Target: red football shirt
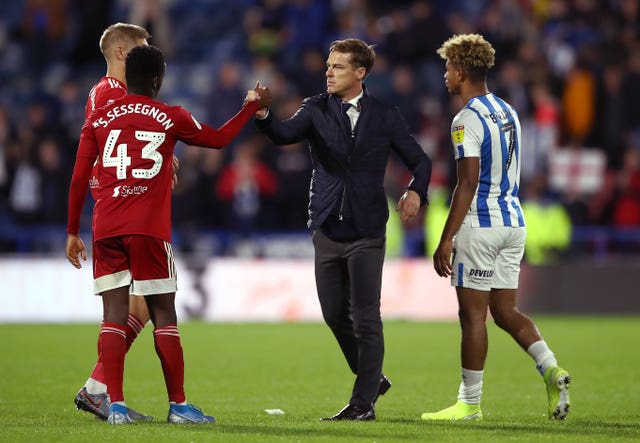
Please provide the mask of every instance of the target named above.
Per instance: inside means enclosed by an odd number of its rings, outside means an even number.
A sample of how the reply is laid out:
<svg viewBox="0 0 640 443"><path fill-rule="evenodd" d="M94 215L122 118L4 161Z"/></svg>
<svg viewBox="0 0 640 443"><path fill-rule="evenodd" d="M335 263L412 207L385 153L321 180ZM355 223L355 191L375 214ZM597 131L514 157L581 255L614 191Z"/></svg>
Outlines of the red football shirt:
<svg viewBox="0 0 640 443"><path fill-rule="evenodd" d="M113 77L108 77L106 76L101 78L99 82L94 85L91 90L87 99L85 110L85 120L89 118L90 114L97 109L110 103L126 95L127 89L125 84L119 80Z"/></svg>
<svg viewBox="0 0 640 443"><path fill-rule="evenodd" d="M157 237L167 241L171 241L171 200L172 158L175 144L179 140L191 145L212 148L221 148L229 143L258 109L258 102L251 102L219 129L200 123L186 110L178 106L170 106L145 96L130 94L92 113L82 129L70 190L67 232L76 235L79 230L80 215L87 191L87 186L95 159L99 158L99 184L93 218L94 240L116 236L141 234Z"/></svg>
<svg viewBox="0 0 640 443"><path fill-rule="evenodd" d="M93 86L88 96L85 108L85 121L89 118L90 114L97 109L109 104L126 95L127 89L125 84L116 78L103 76L98 83ZM93 169L92 174L89 184L94 200L98 200L96 191L98 186L98 169L96 164Z"/></svg>

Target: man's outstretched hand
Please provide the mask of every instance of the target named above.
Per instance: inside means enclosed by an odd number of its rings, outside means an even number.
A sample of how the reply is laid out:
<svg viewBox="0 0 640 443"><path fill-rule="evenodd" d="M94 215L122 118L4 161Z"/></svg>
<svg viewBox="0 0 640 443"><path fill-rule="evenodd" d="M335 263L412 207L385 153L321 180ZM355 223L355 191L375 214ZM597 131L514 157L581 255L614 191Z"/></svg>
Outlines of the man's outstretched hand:
<svg viewBox="0 0 640 443"><path fill-rule="evenodd" d="M254 89L254 90L260 97L258 101L261 109L265 109L271 106L272 99L272 95L268 87L263 87L258 80Z"/></svg>

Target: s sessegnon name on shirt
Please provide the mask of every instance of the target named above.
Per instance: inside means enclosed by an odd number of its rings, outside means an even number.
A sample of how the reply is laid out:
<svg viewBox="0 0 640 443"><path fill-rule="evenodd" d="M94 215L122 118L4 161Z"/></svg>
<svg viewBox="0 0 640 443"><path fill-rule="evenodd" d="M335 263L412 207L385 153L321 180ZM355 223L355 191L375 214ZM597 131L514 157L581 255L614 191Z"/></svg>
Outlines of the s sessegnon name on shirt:
<svg viewBox="0 0 640 443"><path fill-rule="evenodd" d="M93 121L92 124L94 128L102 127L105 128L111 123L118 118L130 114L139 114L152 117L167 130L171 128L174 124L167 114L156 107L148 104L138 103L128 103L113 108L106 112L106 117L108 118L101 117Z"/></svg>

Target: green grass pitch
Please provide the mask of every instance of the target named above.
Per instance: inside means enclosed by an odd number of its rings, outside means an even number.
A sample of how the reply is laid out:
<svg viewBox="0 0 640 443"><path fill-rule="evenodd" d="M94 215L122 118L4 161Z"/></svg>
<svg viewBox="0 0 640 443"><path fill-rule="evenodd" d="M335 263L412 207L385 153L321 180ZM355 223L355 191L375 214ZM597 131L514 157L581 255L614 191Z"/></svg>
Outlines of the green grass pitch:
<svg viewBox="0 0 640 443"><path fill-rule="evenodd" d="M459 382L459 330L456 322L432 322L422 323L391 321L385 323L386 352L384 369L394 386L378 403L376 423L319 422L319 418L337 412L348 400L353 379L328 328L322 324L210 324L191 322L180 325L186 365L186 389L187 399L218 419L214 425L169 425L165 423L168 406L159 362L153 348L151 327L146 327L126 358L125 393L129 406L155 417L155 422L125 426L111 426L75 409L72 400L93 367L97 325L0 325L0 442L96 442L100 441L155 442L481 442L523 441L542 442L640 441L640 317L533 317L563 367L571 372L571 412L565 422L550 422L546 417L546 396L543 382L530 359L510 338L493 324L489 325L489 354L485 370L482 405L484 421L429 423L420 420L420 413L448 407L455 401ZM266 408L281 408L286 415L266 415Z"/></svg>

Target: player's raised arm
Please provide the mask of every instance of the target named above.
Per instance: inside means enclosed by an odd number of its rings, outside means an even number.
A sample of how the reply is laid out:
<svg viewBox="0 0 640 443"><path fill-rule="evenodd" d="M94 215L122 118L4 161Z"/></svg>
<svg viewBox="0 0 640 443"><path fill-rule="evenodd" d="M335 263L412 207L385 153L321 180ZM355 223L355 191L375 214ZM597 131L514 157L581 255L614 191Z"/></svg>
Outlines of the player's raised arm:
<svg viewBox="0 0 640 443"><path fill-rule="evenodd" d="M187 111L182 110L181 120L185 124L181 124L175 129L177 138L191 145L209 148L221 148L229 144L240 132L249 119L260 109L270 106L271 102L271 94L268 88L262 87L258 81L256 87L248 91L240 111L217 129L199 122L191 115Z"/></svg>

